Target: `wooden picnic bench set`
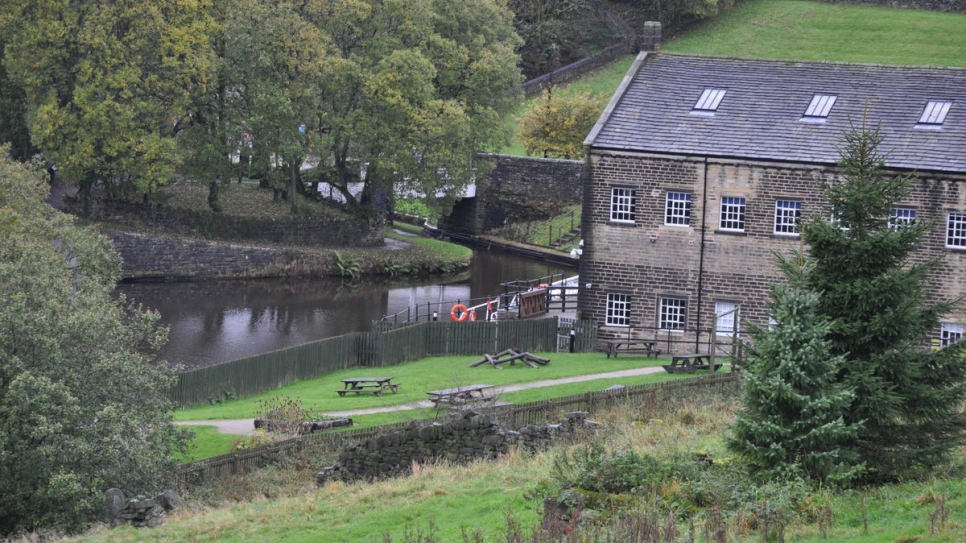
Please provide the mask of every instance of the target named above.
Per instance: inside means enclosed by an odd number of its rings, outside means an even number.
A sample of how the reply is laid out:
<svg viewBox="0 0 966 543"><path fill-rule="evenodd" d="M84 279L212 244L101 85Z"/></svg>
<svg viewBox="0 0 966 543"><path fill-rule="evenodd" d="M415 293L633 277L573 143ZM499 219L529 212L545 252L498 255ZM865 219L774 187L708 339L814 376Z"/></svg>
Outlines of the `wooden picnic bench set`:
<svg viewBox="0 0 966 543"><path fill-rule="evenodd" d="M355 378L343 379L344 388L336 391L341 397L351 392L356 394L369 393L379 396L384 392L389 391L393 393L398 393L399 383L391 383L392 377L365 377L361 378Z"/></svg>
<svg viewBox="0 0 966 543"><path fill-rule="evenodd" d="M616 358L620 354L632 354L643 355L654 358L661 354L661 350L657 346L657 341L653 340L639 339L613 339L604 342L607 359L612 356Z"/></svg>
<svg viewBox="0 0 966 543"><path fill-rule="evenodd" d="M482 384L477 384L432 391L428 391L429 399L437 408L443 405L447 405L458 407L484 402L488 402L493 401L492 390L494 385Z"/></svg>
<svg viewBox="0 0 966 543"><path fill-rule="evenodd" d="M698 370L706 370L710 368L710 355L705 353L692 353L686 354L672 355L672 363L668 365L663 365L664 370L669 373L693 373ZM722 367L722 363L715 363L715 372Z"/></svg>

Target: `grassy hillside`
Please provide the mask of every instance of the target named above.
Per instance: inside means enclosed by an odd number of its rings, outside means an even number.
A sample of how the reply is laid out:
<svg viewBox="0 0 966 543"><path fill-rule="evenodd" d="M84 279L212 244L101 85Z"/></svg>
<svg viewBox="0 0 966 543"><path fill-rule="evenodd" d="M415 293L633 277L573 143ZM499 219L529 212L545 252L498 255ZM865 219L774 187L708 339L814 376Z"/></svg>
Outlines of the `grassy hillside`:
<svg viewBox="0 0 966 543"><path fill-rule="evenodd" d="M909 65L966 66L966 14L957 14L789 0L748 0L723 16L705 23L684 35L667 43L663 49L670 52L708 55Z"/></svg>
<svg viewBox="0 0 966 543"><path fill-rule="evenodd" d="M733 10L718 18L707 21L687 33L664 44L662 50L676 53L742 57L811 60L902 65L966 66L966 14L958 14L849 5L793 0L747 0ZM590 91L596 95L610 96L617 88L632 60L630 55L565 87L560 92ZM523 145L514 139L514 143L501 152L508 154L525 156ZM533 105L534 100L528 100L515 115L519 117Z"/></svg>

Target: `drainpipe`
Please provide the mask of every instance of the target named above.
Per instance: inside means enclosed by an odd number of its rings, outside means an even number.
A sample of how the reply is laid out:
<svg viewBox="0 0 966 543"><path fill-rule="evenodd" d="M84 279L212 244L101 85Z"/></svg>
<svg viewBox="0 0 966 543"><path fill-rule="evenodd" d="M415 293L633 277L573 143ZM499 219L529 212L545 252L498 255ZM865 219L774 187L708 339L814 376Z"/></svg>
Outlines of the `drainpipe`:
<svg viewBox="0 0 966 543"><path fill-rule="evenodd" d="M703 304L704 261L706 230L707 203L708 171L708 159L704 156L703 173L703 190L702 203L701 232L699 246L699 263L697 293L697 302L695 347L694 352L700 352L700 332L701 312ZM713 345L709 348L713 349Z"/></svg>

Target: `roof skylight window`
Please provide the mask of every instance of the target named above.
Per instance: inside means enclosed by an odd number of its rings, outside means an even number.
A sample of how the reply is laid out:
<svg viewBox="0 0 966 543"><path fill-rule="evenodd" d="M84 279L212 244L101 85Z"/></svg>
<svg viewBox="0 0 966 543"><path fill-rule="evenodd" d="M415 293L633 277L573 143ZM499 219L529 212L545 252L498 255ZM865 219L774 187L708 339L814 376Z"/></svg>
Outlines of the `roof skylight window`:
<svg viewBox="0 0 966 543"><path fill-rule="evenodd" d="M716 110L724 97L727 91L726 89L710 88L706 88L694 106L692 113L705 114L713 114Z"/></svg>
<svg viewBox="0 0 966 543"><path fill-rule="evenodd" d="M822 94L814 94L802 118L803 121L818 122L824 122L828 117L837 97L836 95Z"/></svg>
<svg viewBox="0 0 966 543"><path fill-rule="evenodd" d="M944 122L946 116L952 105L952 101L931 100L926 105L919 119L917 126L919 128L940 128Z"/></svg>

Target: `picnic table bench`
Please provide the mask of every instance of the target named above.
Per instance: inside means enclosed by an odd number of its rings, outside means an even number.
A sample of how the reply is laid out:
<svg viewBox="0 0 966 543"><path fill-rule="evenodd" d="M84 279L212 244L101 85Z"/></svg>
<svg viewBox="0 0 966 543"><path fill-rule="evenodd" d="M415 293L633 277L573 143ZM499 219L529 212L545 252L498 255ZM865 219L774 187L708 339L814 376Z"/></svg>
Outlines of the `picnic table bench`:
<svg viewBox="0 0 966 543"><path fill-rule="evenodd" d="M481 384L477 384L432 391L427 391L430 401L437 407L444 404L459 406L475 403L489 401L493 399L489 392L493 385Z"/></svg>
<svg viewBox="0 0 966 543"><path fill-rule="evenodd" d="M366 393L371 393L378 396L387 390L391 390L391 392L396 393L399 385L398 383L391 383L392 377L364 377L360 378L353 378L343 379L344 388L336 391L340 397L345 395L350 392L357 394Z"/></svg>
<svg viewBox="0 0 966 543"><path fill-rule="evenodd" d="M703 353L692 353L690 354L683 354L673 355L671 364L667 365L663 365L664 370L669 373L685 372L690 373L703 369L705 370L710 368L710 355ZM723 364L715 363L715 370L720 369Z"/></svg>
<svg viewBox="0 0 966 543"><path fill-rule="evenodd" d="M653 340L623 339L605 340L605 352L608 359L612 356L616 358L620 353L629 354L642 354L647 356L656 358L661 352L657 347L657 341Z"/></svg>

